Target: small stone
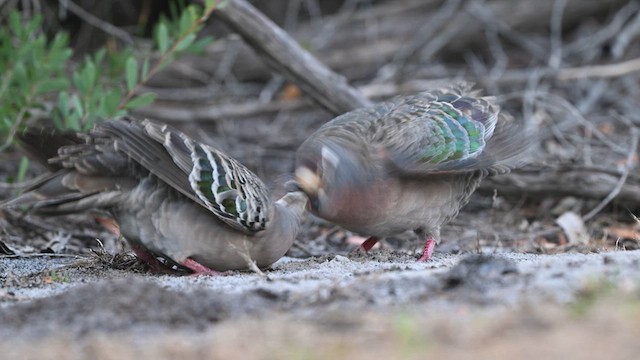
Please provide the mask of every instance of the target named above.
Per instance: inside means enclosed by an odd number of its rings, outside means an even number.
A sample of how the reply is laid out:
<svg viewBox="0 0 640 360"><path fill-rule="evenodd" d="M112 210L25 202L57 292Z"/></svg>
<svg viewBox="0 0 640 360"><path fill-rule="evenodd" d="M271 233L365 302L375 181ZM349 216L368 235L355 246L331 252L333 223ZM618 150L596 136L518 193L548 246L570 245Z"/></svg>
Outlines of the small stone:
<svg viewBox="0 0 640 360"><path fill-rule="evenodd" d="M340 262L351 262L351 260L344 256L340 255L336 255L331 261Z"/></svg>

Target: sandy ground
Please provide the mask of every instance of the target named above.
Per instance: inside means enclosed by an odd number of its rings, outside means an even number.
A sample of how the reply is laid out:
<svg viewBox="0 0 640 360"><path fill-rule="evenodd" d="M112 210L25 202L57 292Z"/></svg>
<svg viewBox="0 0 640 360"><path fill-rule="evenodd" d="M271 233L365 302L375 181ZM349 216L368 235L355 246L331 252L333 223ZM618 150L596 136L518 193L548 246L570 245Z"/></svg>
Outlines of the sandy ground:
<svg viewBox="0 0 640 360"><path fill-rule="evenodd" d="M530 255L520 253L448 255L437 254L429 263L417 263L413 256L382 252L304 259L284 258L263 276L246 272L217 277L169 276L113 269L94 259L64 257L0 258L0 359L33 358L181 358L314 359L337 358L422 358L434 356L449 358L534 358L637 359L640 344L640 251L619 251L595 254Z"/></svg>

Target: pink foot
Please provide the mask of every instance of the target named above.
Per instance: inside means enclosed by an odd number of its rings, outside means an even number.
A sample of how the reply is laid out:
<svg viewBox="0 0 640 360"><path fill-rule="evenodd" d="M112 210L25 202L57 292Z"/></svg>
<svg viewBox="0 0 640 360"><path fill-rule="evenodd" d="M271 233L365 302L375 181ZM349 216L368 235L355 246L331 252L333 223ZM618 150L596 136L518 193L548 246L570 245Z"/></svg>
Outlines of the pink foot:
<svg viewBox="0 0 640 360"><path fill-rule="evenodd" d="M357 253L355 252L363 251L368 252L375 244L379 242L379 238L375 237L370 237L364 241L361 245L353 250L352 253Z"/></svg>
<svg viewBox="0 0 640 360"><path fill-rule="evenodd" d="M223 275L224 273L213 270L205 266L190 258L188 258L180 264L194 272L191 275L193 276L198 276L202 275L215 276Z"/></svg>
<svg viewBox="0 0 640 360"><path fill-rule="evenodd" d="M422 256L416 261L420 262L426 262L430 260L436 244L435 240L431 237L427 237Z"/></svg>

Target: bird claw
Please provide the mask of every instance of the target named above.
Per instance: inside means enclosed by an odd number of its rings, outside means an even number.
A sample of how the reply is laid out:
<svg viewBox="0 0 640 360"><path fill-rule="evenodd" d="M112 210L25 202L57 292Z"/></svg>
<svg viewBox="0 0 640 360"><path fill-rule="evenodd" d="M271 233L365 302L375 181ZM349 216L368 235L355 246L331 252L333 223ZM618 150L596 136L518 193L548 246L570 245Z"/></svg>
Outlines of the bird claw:
<svg viewBox="0 0 640 360"><path fill-rule="evenodd" d="M159 261L154 254L147 250L143 247L139 245L133 245L132 248L138 259L139 259L149 266L149 268L152 273L165 274L175 274L174 270Z"/></svg>
<svg viewBox="0 0 640 360"><path fill-rule="evenodd" d="M436 243L434 239L432 237L428 237L426 240L423 253L421 257L416 261L421 262L426 262L430 260L432 256Z"/></svg>
<svg viewBox="0 0 640 360"><path fill-rule="evenodd" d="M353 253L357 253L361 251L368 252L377 243L380 241L377 237L369 237L369 238L365 240L362 244L350 252Z"/></svg>
<svg viewBox="0 0 640 360"><path fill-rule="evenodd" d="M188 258L180 264L193 272L190 276L222 276L229 275L229 272L222 272L216 271L205 266L190 258Z"/></svg>

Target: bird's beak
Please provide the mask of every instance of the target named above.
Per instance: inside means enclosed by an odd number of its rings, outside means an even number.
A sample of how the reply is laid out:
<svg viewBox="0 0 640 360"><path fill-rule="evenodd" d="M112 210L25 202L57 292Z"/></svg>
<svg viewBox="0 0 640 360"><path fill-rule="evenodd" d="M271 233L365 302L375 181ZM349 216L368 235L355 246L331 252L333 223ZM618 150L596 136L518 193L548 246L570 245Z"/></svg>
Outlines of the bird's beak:
<svg viewBox="0 0 640 360"><path fill-rule="evenodd" d="M295 172L296 181L305 193L310 194L317 194L320 188L321 184L321 180L319 176L314 172L307 167L301 166L296 169Z"/></svg>

